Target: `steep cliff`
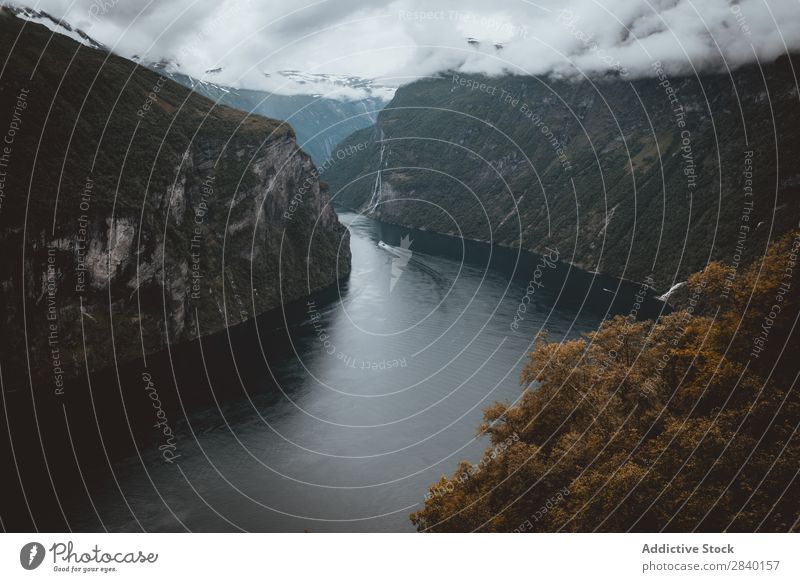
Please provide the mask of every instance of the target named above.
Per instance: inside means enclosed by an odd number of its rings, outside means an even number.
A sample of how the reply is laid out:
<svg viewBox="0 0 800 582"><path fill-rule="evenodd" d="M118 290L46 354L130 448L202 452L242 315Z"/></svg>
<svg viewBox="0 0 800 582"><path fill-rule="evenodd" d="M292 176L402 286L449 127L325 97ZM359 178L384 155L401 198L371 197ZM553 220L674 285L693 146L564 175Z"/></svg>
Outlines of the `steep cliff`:
<svg viewBox="0 0 800 582"><path fill-rule="evenodd" d="M372 213L388 222L537 251L557 245L561 256L584 268L640 281L654 273L656 288L664 291L714 258L735 266L762 255L769 240L797 225L800 188L800 135L794 130L800 122L800 98L794 73L800 63L784 57L776 62L720 74L673 76L654 63L651 77L631 80L614 76L574 79L516 76L492 78L451 74L402 86L373 127L352 134L340 147L362 144L360 153L343 160L325 173L335 203Z"/></svg>
<svg viewBox="0 0 800 582"><path fill-rule="evenodd" d="M311 158L299 148L289 125L220 106L137 64L57 35L36 24L24 23L4 8L0 14L0 52L7 56L0 83L0 237L0 297L5 311L1 356L6 381L31 374L60 394L71 376L164 349L166 345L219 331L332 284L350 272L348 231L338 222Z"/></svg>

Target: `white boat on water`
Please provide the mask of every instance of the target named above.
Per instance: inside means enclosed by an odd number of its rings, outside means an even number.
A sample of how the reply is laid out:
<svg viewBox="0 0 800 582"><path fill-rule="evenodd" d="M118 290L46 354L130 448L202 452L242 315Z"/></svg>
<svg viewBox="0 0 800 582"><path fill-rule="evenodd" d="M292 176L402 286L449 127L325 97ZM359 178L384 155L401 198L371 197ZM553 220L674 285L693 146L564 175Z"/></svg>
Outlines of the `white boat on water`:
<svg viewBox="0 0 800 582"><path fill-rule="evenodd" d="M382 249L400 258L406 259L410 259L413 253L411 249L390 245L383 241L379 241L378 246Z"/></svg>

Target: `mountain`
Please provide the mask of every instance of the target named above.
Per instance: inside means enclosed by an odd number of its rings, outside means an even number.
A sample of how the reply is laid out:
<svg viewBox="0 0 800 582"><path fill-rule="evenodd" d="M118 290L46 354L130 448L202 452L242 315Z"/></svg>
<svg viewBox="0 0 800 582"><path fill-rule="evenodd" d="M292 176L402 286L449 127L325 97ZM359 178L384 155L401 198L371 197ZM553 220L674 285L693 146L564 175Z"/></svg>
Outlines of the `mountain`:
<svg viewBox="0 0 800 582"><path fill-rule="evenodd" d="M378 113L393 97L395 88L362 77L286 70L263 74L277 90L269 91L232 87L214 80L224 71L221 67L206 71L202 78L196 78L181 71L179 64L166 60L153 62L133 54L132 60L214 101L246 112L288 122L295 131L300 147L310 155L315 164L321 167L334 156L335 146L354 132L375 123ZM6 10L21 19L44 26L54 33L68 37L86 46L107 51L105 46L69 23L46 12L23 6L5 5Z"/></svg>
<svg viewBox="0 0 800 582"><path fill-rule="evenodd" d="M734 266L763 255L769 240L797 225L800 188L800 113L798 88L793 73L800 61L784 57L762 67L748 66L726 74L704 74L698 77L671 76L654 65L653 77L628 80L616 75L578 79L520 76L487 77L451 74L403 85L373 126L350 135L339 147L348 149L360 144L360 151L335 164L325 176L336 204L359 209L390 223L541 252L555 247L576 266L642 282L653 273L655 288L665 291L714 259Z"/></svg>
<svg viewBox="0 0 800 582"><path fill-rule="evenodd" d="M304 73L293 69L267 74L271 82L281 89L281 93L249 89L235 88L214 82L214 78L221 73L221 69L210 70L200 79L184 74L173 64L166 62L145 64L150 68L212 100L244 111L286 121L294 128L300 145L320 167L334 156L334 147L352 133L375 123L378 112L390 101L395 89L359 77Z"/></svg>
<svg viewBox="0 0 800 582"><path fill-rule="evenodd" d="M43 25L51 31L57 34L65 36L86 46L102 50L107 50L104 46L83 31L74 27L64 20L55 17L46 12L23 6L5 5L4 8L13 15L23 20Z"/></svg>
<svg viewBox="0 0 800 582"><path fill-rule="evenodd" d="M166 346L217 332L334 283L350 269L348 235L329 205L329 196L310 157L299 146L288 124L221 106L133 62L58 34L5 8L0 11L0 46L7 59L0 85L0 188L0 243L6 255L0 266L0 299L4 306L1 368L6 387L12 389L32 373L38 390L61 394L70 377L90 369L99 369L163 350Z"/></svg>

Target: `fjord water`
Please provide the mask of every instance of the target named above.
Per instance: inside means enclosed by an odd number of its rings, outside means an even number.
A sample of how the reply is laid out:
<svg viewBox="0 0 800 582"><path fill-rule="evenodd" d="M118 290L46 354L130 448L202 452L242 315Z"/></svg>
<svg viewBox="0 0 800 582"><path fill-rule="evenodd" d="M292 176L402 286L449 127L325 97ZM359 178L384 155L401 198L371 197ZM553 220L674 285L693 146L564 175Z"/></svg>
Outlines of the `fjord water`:
<svg viewBox="0 0 800 582"><path fill-rule="evenodd" d="M163 439L153 426L153 413L136 372L119 374L127 392L125 413L111 423L126 423L137 444L125 459L112 462L112 469L87 471L85 494L70 506L72 528L85 530L210 531L411 531L408 515L420 506L428 487L443 474L451 474L461 459L477 461L489 442L475 436L484 408L499 400L514 402L522 392L517 380L536 333L545 328L553 341L595 329L605 315L630 310L637 286L575 270L561 257L558 263L515 251L387 225L344 211L339 217L350 229L353 273L336 288L251 325L171 351L149 365L161 394L167 420L177 436L176 460L167 463L159 450ZM412 251L396 254L378 245L380 241ZM647 310L661 305L648 299Z"/></svg>

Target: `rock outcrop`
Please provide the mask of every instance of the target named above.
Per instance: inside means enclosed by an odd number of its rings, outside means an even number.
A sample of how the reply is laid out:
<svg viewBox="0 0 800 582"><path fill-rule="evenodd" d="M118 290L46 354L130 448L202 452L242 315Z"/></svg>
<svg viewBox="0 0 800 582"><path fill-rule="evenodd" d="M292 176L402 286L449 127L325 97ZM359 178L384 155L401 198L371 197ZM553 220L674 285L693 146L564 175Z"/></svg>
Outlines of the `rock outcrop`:
<svg viewBox="0 0 800 582"><path fill-rule="evenodd" d="M5 9L0 14L0 46L9 59L0 84L0 139L8 138L0 165L3 189L0 210L0 298L3 304L2 368L8 388L32 375L41 389L62 393L69 377L142 357L174 344L223 330L323 288L349 275L349 236L331 208L328 194L310 157L297 146L293 130L286 124L220 106L137 64L51 33L40 25L22 22Z"/></svg>

